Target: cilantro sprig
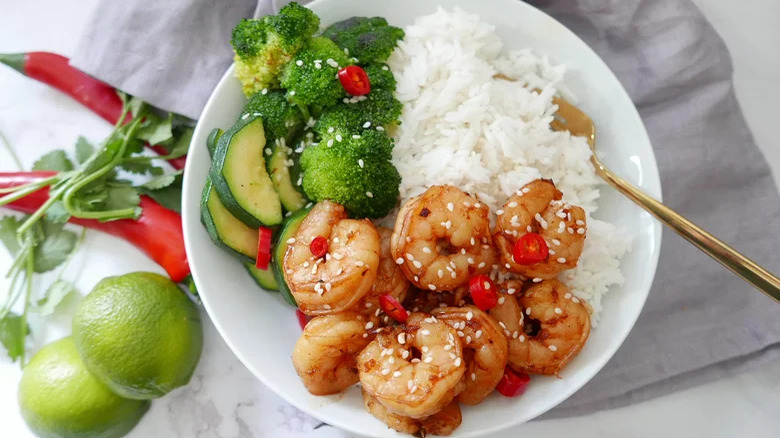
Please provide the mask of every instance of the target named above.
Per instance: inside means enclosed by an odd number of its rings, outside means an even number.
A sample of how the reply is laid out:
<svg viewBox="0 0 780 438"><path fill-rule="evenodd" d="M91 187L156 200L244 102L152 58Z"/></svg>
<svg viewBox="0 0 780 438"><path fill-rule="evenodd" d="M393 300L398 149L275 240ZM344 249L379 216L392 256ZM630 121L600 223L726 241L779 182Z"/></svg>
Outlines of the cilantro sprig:
<svg viewBox="0 0 780 438"><path fill-rule="evenodd" d="M0 341L12 359L25 363L25 340L29 332L28 318L31 312L45 317L53 313L61 303L76 292L75 286L62 278L71 257L83 237L65 228L64 223L73 218L91 219L102 221L139 218L142 213L140 205L141 195L149 196L165 207L179 212L181 199L181 171L166 174L157 163L186 155L193 130L186 119L171 113L160 115L142 101L120 93L123 103L123 112L110 135L97 148L81 136L75 144L75 162L61 149L46 153L33 164L33 170L56 172L51 175L27 184L0 189L0 206L6 205L44 188L50 189L48 199L30 215L0 217L0 241L14 258L11 267L4 274L11 282L5 296L0 296ZM61 266L59 273L41 296L36 296L33 286L33 275L53 270ZM139 186L121 177L121 171L150 177ZM143 154L145 143L161 147L165 154L154 156ZM13 311L23 299L20 314Z"/></svg>

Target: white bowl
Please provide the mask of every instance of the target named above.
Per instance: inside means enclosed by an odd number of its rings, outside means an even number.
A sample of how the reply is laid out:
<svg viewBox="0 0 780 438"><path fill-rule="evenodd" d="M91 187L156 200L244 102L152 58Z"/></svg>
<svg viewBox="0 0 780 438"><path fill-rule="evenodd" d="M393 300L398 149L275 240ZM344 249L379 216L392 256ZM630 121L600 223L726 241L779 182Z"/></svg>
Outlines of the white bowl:
<svg viewBox="0 0 780 438"><path fill-rule="evenodd" d="M220 81L206 105L194 135L184 178L183 218L186 247L192 272L204 304L217 329L238 358L267 386L293 405L331 425L359 434L380 437L401 436L367 413L358 389L354 387L341 396L319 397L309 394L294 371L290 358L293 346L301 331L291 307L285 304L277 293L267 293L258 288L239 262L212 244L199 219L199 200L210 163L205 144L208 133L215 127L227 128L233 124L246 101L231 68ZM325 25L353 16L384 16L393 25L404 26L412 23L417 16L432 13L439 5L449 8L456 6L478 14L495 25L507 49L532 48L569 67L566 82L579 98L579 106L593 118L599 129L598 147L607 164L618 173L659 199L661 195L659 177L651 145L641 119L626 92L602 60L574 34L558 22L535 8L517 0L443 0L431 1L409 0L380 1L354 0L319 0L309 4ZM608 294L604 301L601 321L580 354L565 369L560 379L535 377L524 396L512 399L494 395L477 407L463 407L463 423L452 436L472 437L498 431L528 421L560 403L589 381L612 356L627 336L642 309L653 279L660 250L661 226L647 214L605 185L597 216L635 232L633 250L622 259L621 270L627 281Z"/></svg>

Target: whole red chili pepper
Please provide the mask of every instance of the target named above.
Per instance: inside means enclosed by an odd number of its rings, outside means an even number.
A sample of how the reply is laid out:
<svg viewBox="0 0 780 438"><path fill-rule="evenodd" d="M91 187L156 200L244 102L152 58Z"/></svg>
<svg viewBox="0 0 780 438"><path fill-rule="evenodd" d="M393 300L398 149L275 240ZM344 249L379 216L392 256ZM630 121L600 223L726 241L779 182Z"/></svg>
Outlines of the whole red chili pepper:
<svg viewBox="0 0 780 438"><path fill-rule="evenodd" d="M143 214L136 220L124 219L106 222L90 219L70 218L70 223L101 231L123 239L131 243L164 268L173 282L179 282L185 279L190 272L184 245L181 215L162 206L147 196L141 196L140 206ZM43 171L34 172L0 172L0 188L8 188L35 182L53 176L57 172ZM30 214L37 210L48 198L49 187L45 187L5 206L14 210Z"/></svg>
<svg viewBox="0 0 780 438"><path fill-rule="evenodd" d="M29 52L13 54L0 54L0 62L13 68L24 75L37 80L53 87L68 95L110 123L114 125L122 114L123 104L115 88L69 65L69 59L58 54L47 52ZM187 157L180 157L169 161L174 168L183 169ZM161 146L146 145L159 154L164 156L168 152ZM128 123L132 119L129 115L123 123Z"/></svg>

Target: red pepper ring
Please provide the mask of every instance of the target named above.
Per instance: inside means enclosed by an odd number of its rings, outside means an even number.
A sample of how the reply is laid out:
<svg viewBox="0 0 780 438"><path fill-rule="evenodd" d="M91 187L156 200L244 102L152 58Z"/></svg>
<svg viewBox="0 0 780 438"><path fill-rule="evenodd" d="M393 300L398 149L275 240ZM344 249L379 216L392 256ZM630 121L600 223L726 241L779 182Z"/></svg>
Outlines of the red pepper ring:
<svg viewBox="0 0 780 438"><path fill-rule="evenodd" d="M530 377L528 374L515 372L514 370L507 366L503 375L496 388L497 391L504 396L509 397L514 397L522 395L525 392L530 381Z"/></svg>
<svg viewBox="0 0 780 438"><path fill-rule="evenodd" d="M343 88L350 94L354 96L367 95L371 90L370 81L366 72L360 66L347 66L338 71L338 77Z"/></svg>
<svg viewBox="0 0 780 438"><path fill-rule="evenodd" d="M515 244L513 250L513 261L520 265L533 265L542 262L547 259L549 252L548 246L544 238L538 233L529 232L520 237Z"/></svg>
<svg viewBox="0 0 780 438"><path fill-rule="evenodd" d="M498 301L497 287L488 275L482 274L471 277L469 281L469 291L475 305L482 310L486 311L497 305Z"/></svg>
<svg viewBox="0 0 780 438"><path fill-rule="evenodd" d="M272 232L268 227L260 227L258 231L258 247L256 263L256 268L263 270L267 270L271 260Z"/></svg>
<svg viewBox="0 0 780 438"><path fill-rule="evenodd" d="M378 301L380 306L384 313L391 317L397 321L403 323L407 320L409 315L398 300L390 294L379 295Z"/></svg>
<svg viewBox="0 0 780 438"><path fill-rule="evenodd" d="M312 254L317 258L323 257L327 254L329 245L328 241L325 237L321 236L316 236L310 244L310 250Z"/></svg>

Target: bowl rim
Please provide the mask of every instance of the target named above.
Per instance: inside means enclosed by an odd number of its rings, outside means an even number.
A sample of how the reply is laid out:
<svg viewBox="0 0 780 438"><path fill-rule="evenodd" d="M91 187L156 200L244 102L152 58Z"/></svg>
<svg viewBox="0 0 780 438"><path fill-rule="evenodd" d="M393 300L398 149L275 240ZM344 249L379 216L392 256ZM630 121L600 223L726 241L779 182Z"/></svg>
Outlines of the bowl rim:
<svg viewBox="0 0 780 438"><path fill-rule="evenodd" d="M626 319L630 320L630 327L620 337L614 349L600 356L595 372L581 383L571 386L557 404L538 411L531 418L525 419L518 417L505 423L488 426L481 430L470 434L458 435L464 438L479 436L495 433L520 425L554 408L580 389L601 371L606 363L613 357L635 325L640 313L643 309L655 278L660 254L663 229L658 221L654 221L653 225L655 250L646 267L647 276L641 287L642 293L641 302ZM233 353L250 372L263 384L288 403L316 418L340 429L363 436L367 431L356 428L348 421L337 418L325 418L313 407L299 403L282 389L283 385L267 377L256 369L235 344L230 335L218 318L211 318L212 311L208 294L201 294L200 297L206 311L220 336ZM184 172L182 200L182 217L185 245L188 254L194 254L192 239L187 237L193 234L187 217L200 214L199 209L188 208L193 197L200 198L200 190L188 190L187 187L200 187L200 181L193 181L188 170L193 167L191 159L186 162ZM559 24L587 50L589 55L611 75L609 79L620 85L618 92L632 104L631 117L637 119L642 132L651 144L647 130L631 98L614 73L599 55L575 33L545 12L525 2L517 2L522 7L533 9ZM217 99L218 92L226 81L234 80L233 75L235 64L232 63L216 84L203 108L190 145L191 149L201 147L195 141L203 136L200 132L209 129L199 122L203 115L209 111ZM648 156L645 160L650 173L643 175L644 191L662 202L662 191L655 153L651 146ZM191 273L196 285L203 284L195 268ZM315 5L334 0L315 0L305 5L308 9ZM199 219L193 223L201 223Z"/></svg>

